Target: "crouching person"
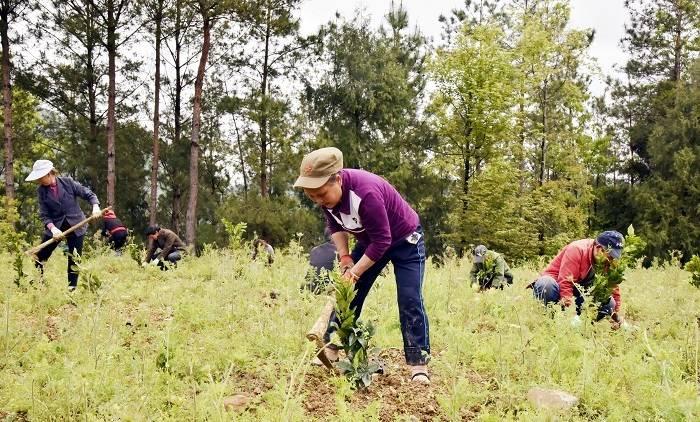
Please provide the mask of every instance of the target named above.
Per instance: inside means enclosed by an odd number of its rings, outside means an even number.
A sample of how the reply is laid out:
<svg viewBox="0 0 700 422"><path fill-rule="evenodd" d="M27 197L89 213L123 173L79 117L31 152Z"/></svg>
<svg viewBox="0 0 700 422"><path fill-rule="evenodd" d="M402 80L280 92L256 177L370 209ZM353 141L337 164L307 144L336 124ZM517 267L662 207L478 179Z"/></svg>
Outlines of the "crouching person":
<svg viewBox="0 0 700 422"><path fill-rule="evenodd" d="M591 287L595 277L595 263L597 258L610 262L620 258L624 245L624 237L617 231L605 231L595 239L583 239L572 242L564 247L550 263L535 281L527 286L533 289L534 296L545 303L559 303L563 306L568 306L575 303L577 316L581 314L584 298L582 292ZM599 305L596 322L610 316L613 322L613 328L619 328L622 321L619 311L621 304L620 288L616 285L609 298Z"/></svg>
<svg viewBox="0 0 700 422"><path fill-rule="evenodd" d="M150 263L157 264L163 270L167 270L166 261L174 265L181 259L186 249L185 243L173 231L154 225L147 228L145 233L150 241L150 246L146 255L146 259L144 265Z"/></svg>
<svg viewBox="0 0 700 422"><path fill-rule="evenodd" d="M128 234L128 230L112 210L106 210L103 215L103 227L101 233L103 237L106 237L110 247L120 255L121 251L127 240Z"/></svg>
<svg viewBox="0 0 700 422"><path fill-rule="evenodd" d="M312 248L309 254L309 268L305 277L306 283L302 288L310 291L317 295L323 292L331 281L329 274L334 268L337 261L337 254L335 245L331 239L331 231L326 227L324 231L325 243L318 245Z"/></svg>
<svg viewBox="0 0 700 422"><path fill-rule="evenodd" d="M473 249L473 265L469 275L473 289L484 290L492 288L497 289L502 289L507 284L513 284L513 276L508 265L502 255L494 251L487 249L484 245L480 245Z"/></svg>

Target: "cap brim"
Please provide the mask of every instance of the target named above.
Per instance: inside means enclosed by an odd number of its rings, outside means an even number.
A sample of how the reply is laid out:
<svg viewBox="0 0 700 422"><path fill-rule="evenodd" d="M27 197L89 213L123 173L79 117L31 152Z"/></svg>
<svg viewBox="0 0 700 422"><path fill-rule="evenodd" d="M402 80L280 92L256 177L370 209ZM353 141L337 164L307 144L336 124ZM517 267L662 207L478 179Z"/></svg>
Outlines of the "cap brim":
<svg viewBox="0 0 700 422"><path fill-rule="evenodd" d="M295 188L301 188L314 189L318 188L322 186L327 182L329 177L326 176L319 178L300 176L295 182L293 186Z"/></svg>
<svg viewBox="0 0 700 422"><path fill-rule="evenodd" d="M33 171L29 174L25 180L26 181L33 181L37 180L46 175L52 170L50 169L47 170Z"/></svg>
<svg viewBox="0 0 700 422"><path fill-rule="evenodd" d="M622 253L622 249L610 249L608 252L611 258L615 259L619 259L620 258Z"/></svg>

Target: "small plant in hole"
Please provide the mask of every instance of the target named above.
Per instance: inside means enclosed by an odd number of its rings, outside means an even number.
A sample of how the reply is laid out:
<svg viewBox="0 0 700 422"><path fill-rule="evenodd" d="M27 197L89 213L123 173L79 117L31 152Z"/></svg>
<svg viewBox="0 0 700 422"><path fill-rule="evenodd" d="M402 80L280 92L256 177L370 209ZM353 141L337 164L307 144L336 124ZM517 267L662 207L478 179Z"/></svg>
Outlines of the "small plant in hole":
<svg viewBox="0 0 700 422"><path fill-rule="evenodd" d="M135 244L133 235L129 235L127 239L128 239L125 248L130 258L134 261L139 265L141 265L143 258L144 253L143 248L140 244Z"/></svg>
<svg viewBox="0 0 700 422"><path fill-rule="evenodd" d="M335 309L337 321L332 322L345 354L345 359L340 360L337 365L341 372L355 389L365 389L372 383L372 375L380 369L380 365L371 359L378 354L378 349L370 347L375 331L373 324L369 322L365 323L356 319L354 310L351 306L351 302L355 297L356 293L353 283L344 279L335 272L332 275L335 289L336 303Z"/></svg>
<svg viewBox="0 0 700 422"><path fill-rule="evenodd" d="M88 268L82 264L83 257L79 254L75 253L72 256L74 261L73 270L79 273L87 289L92 293L96 293L98 289L102 286L102 282L95 272Z"/></svg>

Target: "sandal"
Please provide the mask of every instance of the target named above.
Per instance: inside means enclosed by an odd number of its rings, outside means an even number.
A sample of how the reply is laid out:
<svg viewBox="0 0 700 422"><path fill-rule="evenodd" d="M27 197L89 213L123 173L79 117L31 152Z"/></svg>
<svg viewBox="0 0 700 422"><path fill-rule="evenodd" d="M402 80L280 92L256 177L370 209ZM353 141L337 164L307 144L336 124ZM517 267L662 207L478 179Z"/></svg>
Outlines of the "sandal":
<svg viewBox="0 0 700 422"><path fill-rule="evenodd" d="M411 377L411 382L415 382L420 384L427 385L431 383L430 378L428 374L424 372L415 372Z"/></svg>

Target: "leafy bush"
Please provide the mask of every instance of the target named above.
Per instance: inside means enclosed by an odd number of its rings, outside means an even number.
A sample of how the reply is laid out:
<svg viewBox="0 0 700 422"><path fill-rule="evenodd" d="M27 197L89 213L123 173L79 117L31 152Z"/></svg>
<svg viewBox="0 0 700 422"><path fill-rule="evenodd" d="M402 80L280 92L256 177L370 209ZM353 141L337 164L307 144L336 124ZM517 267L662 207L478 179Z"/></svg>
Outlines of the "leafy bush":
<svg viewBox="0 0 700 422"><path fill-rule="evenodd" d="M96 293L102 285L102 280L93 269L82 263L87 260L87 257L84 257L76 253L72 255L74 261L74 265L72 266L72 270L78 272L80 275L80 280L83 285L92 293Z"/></svg>
<svg viewBox="0 0 700 422"><path fill-rule="evenodd" d="M496 262L495 255L491 253L487 253L483 261L483 265L481 269L477 272L476 277L477 282L478 286L483 287L487 284L494 278L495 274L496 266Z"/></svg>
<svg viewBox="0 0 700 422"><path fill-rule="evenodd" d="M244 248L245 240L245 236L247 227L247 223L241 222L234 224L223 217L221 220L225 230L228 237L229 247L234 250L239 250Z"/></svg>
<svg viewBox="0 0 700 422"><path fill-rule="evenodd" d="M646 244L640 237L636 235L633 226L629 225L625 239L624 248L621 257L617 260L610 262L603 256L595 256L595 276L588 294L593 298L593 303L598 304L607 302L615 288L625 280L625 269L636 267L638 260L642 259L642 254Z"/></svg>
<svg viewBox="0 0 700 422"><path fill-rule="evenodd" d="M5 198L5 202L4 207L0 207L0 245L13 257L12 262L12 266L15 273L14 282L19 288L26 277L24 270L24 255L23 250L28 246L25 240L26 234L16 228L19 217L18 213L13 201Z"/></svg>
<svg viewBox="0 0 700 422"><path fill-rule="evenodd" d="M377 353L377 349L370 349L370 342L375 333L373 324L356 320L354 310L350 305L356 294L354 284L340 277L336 271L332 275L336 293L336 315L339 321L332 323L341 342L346 358L338 362L338 367L354 388L361 389L368 388L372 381L372 375L380 368L378 364L370 361L370 357Z"/></svg>
<svg viewBox="0 0 700 422"><path fill-rule="evenodd" d="M700 257L694 254L691 259L686 263L684 269L691 273L691 278L688 280L691 285L697 288L700 288Z"/></svg>
<svg viewBox="0 0 700 422"><path fill-rule="evenodd" d="M131 233L127 238L127 242L125 246L128 256L139 265L144 261L145 252L143 246L134 242L134 237Z"/></svg>

